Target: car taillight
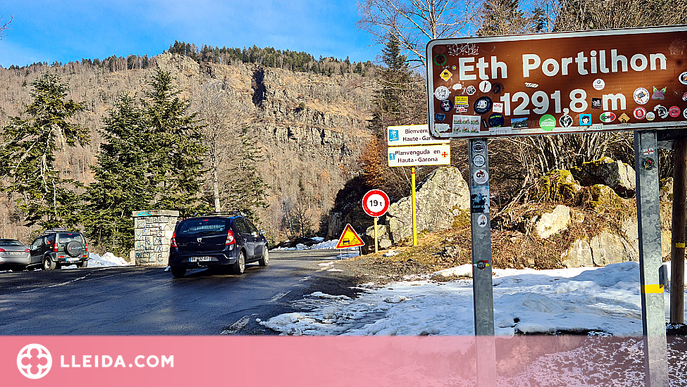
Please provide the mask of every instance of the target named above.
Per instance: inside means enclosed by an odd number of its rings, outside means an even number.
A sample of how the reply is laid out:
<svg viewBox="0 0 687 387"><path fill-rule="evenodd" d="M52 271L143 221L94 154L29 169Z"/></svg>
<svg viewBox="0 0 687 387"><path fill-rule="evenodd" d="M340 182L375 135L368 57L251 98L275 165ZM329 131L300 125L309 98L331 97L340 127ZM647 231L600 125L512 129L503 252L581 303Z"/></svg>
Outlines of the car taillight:
<svg viewBox="0 0 687 387"><path fill-rule="evenodd" d="M54 250L54 252L58 252L59 244L57 241L54 244L53 252Z"/></svg>
<svg viewBox="0 0 687 387"><path fill-rule="evenodd" d="M6 252L6 250L1 248L0 247L0 252Z"/></svg>
<svg viewBox="0 0 687 387"><path fill-rule="evenodd" d="M24 252L29 253L30 252L29 248L26 248L24 251Z"/></svg>
<svg viewBox="0 0 687 387"><path fill-rule="evenodd" d="M226 239L225 244L225 246L231 245L235 243L235 241L233 233L231 230L228 230Z"/></svg>
<svg viewBox="0 0 687 387"><path fill-rule="evenodd" d="M174 233L171 239L170 246L171 247L177 248L178 247L176 241L175 236L176 238L176 233Z"/></svg>

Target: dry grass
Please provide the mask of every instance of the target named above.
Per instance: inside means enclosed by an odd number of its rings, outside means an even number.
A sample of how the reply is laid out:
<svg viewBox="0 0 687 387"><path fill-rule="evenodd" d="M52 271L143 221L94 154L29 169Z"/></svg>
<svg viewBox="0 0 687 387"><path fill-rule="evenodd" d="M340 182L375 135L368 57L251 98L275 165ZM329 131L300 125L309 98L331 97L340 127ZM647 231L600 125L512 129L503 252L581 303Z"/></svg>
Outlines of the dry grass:
<svg viewBox="0 0 687 387"><path fill-rule="evenodd" d="M492 260L495 268L523 268L548 269L562 268L561 256L575 240L582 238L590 239L606 230L619 234L623 233L621 223L628 218L636 217L636 203L634 199L627 199L622 202L621 208L605 211L582 207L573 207L573 219L567 229L546 239L540 239L532 233L532 219L546 212L551 212L557 203L531 203L519 206L492 220ZM392 248L399 254L389 257L382 257L385 251L356 258L360 261L367 261L366 268L373 269L386 265L397 268L401 267L417 269L417 273L428 273L472 262L471 229L469 223L441 232L419 234L417 246L412 246L412 241ZM670 218L670 206L662 206L662 219Z"/></svg>

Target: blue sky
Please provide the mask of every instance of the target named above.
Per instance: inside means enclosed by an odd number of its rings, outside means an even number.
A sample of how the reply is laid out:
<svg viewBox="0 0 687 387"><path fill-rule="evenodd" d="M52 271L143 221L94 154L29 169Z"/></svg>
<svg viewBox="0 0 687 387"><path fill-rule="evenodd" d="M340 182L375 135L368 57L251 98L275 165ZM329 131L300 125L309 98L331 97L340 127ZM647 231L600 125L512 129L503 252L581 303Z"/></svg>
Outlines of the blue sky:
<svg viewBox="0 0 687 387"><path fill-rule="evenodd" d="M43 0L2 0L0 4L0 18L5 22L13 15L14 19L0 41L0 65L6 68L12 65L22 66L37 62L62 62L79 61L83 58L102 59L111 56L146 55L153 56L161 53L177 40L201 45L235 47L273 47L281 50L304 51L316 57L333 56L344 60L347 56L353 61L374 61L382 48L373 46L369 34L354 27L358 18L355 0L228 0L113 0L109 1L91 0Z"/></svg>

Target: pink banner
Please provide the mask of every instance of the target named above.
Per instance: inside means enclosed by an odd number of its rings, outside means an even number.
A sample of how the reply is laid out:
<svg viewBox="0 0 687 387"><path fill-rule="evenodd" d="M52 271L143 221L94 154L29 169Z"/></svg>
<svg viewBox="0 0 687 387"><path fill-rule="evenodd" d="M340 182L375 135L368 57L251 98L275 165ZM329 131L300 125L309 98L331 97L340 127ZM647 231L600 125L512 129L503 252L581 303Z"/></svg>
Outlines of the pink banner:
<svg viewBox="0 0 687 387"><path fill-rule="evenodd" d="M608 338L577 336L539 337L343 337L337 337L157 336L153 337L3 336L0 340L0 368L3 386L68 386L72 387L139 386L296 386L300 387L375 386L475 386L478 378L486 378L496 385L614 385L613 380L643 382L642 338Z"/></svg>

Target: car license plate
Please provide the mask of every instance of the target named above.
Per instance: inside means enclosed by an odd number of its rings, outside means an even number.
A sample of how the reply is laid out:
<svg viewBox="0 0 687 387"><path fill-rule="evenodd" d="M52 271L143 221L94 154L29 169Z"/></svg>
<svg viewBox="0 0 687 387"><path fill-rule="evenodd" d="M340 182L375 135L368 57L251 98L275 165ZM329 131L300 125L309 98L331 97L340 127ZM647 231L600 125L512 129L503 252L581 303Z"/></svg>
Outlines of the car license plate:
<svg viewBox="0 0 687 387"><path fill-rule="evenodd" d="M211 257L207 256L202 256L200 257L189 257L189 262L206 262L211 260Z"/></svg>
<svg viewBox="0 0 687 387"><path fill-rule="evenodd" d="M11 251L13 252L8 252L10 256L11 255L21 255L24 253L22 252L17 252Z"/></svg>
<svg viewBox="0 0 687 387"><path fill-rule="evenodd" d="M68 258L67 261L70 262L77 262L81 259L77 258Z"/></svg>

